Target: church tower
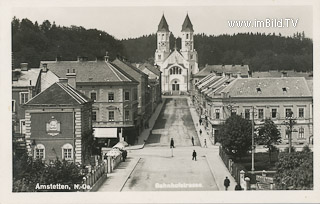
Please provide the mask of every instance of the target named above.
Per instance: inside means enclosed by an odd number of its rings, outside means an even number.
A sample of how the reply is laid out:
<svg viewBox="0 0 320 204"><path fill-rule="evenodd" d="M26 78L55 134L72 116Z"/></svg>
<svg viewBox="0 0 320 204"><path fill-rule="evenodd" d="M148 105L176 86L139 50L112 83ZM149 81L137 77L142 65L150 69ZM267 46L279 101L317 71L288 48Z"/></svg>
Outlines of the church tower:
<svg viewBox="0 0 320 204"><path fill-rule="evenodd" d="M181 54L183 55L185 59L189 62L189 67L190 73L194 74L198 72L198 62L197 64L198 58L197 53L195 49L194 48L194 39L193 32L194 34L193 26L189 17L188 14L187 15L182 26L182 31L181 29L182 35Z"/></svg>
<svg viewBox="0 0 320 204"><path fill-rule="evenodd" d="M158 26L157 37L157 49L155 53L155 63L160 66L167 57L169 56L170 52L170 47L169 40L170 34L169 27L165 18L164 15L163 15L160 22Z"/></svg>

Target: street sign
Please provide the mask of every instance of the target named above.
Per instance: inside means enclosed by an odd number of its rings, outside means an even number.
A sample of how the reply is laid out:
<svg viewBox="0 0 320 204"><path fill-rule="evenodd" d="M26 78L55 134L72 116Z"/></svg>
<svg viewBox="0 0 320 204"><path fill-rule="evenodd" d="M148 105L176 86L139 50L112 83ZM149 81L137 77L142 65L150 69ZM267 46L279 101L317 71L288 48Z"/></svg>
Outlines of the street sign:
<svg viewBox="0 0 320 204"><path fill-rule="evenodd" d="M273 178L272 177L268 177L264 176L256 175L256 180L261 183L265 183L268 184L274 183Z"/></svg>

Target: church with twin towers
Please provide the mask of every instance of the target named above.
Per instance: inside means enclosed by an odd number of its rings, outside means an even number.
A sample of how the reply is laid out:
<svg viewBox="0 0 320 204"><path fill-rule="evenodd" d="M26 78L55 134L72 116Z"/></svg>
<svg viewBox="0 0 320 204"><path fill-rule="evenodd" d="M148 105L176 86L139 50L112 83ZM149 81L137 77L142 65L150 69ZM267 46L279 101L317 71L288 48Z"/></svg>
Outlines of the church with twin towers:
<svg viewBox="0 0 320 204"><path fill-rule="evenodd" d="M192 75L195 74L199 71L198 64L198 59L197 52L194 48L193 26L189 17L188 13L182 25L182 29L181 31L182 35L181 40L181 48L179 51L175 46L174 50L170 50L170 45L169 38L171 33L167 22L164 15L162 17L158 26L157 35L157 48L155 52L155 64L159 66L160 70L162 73L162 90L164 94L167 93L174 95L183 94L190 91L192 88Z"/></svg>

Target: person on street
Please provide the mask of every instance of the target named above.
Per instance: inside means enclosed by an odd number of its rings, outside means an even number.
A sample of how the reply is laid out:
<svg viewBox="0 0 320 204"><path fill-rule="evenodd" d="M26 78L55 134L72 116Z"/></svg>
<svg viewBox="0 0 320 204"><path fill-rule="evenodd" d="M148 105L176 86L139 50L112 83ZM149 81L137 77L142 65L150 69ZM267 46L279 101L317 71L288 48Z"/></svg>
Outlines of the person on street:
<svg viewBox="0 0 320 204"><path fill-rule="evenodd" d="M123 161L124 163L127 156L127 151L125 150L123 150L122 155Z"/></svg>
<svg viewBox="0 0 320 204"><path fill-rule="evenodd" d="M170 143L170 148L175 148L174 143L174 141L172 137Z"/></svg>
<svg viewBox="0 0 320 204"><path fill-rule="evenodd" d="M204 141L204 147L207 148L207 143L205 138Z"/></svg>
<svg viewBox="0 0 320 204"><path fill-rule="evenodd" d="M201 129L199 131L201 137L202 133L202 130Z"/></svg>
<svg viewBox="0 0 320 204"><path fill-rule="evenodd" d="M200 117L199 121L199 125L202 125L202 119Z"/></svg>
<svg viewBox="0 0 320 204"><path fill-rule="evenodd" d="M236 186L235 185L235 190L243 190L240 184L238 182Z"/></svg>
<svg viewBox="0 0 320 204"><path fill-rule="evenodd" d="M198 161L197 160L196 158L197 154L195 150L194 149L192 155L192 160Z"/></svg>
<svg viewBox="0 0 320 204"><path fill-rule="evenodd" d="M192 140L192 144L194 147L194 137L192 135L191 142Z"/></svg>
<svg viewBox="0 0 320 204"><path fill-rule="evenodd" d="M230 181L227 176L224 181L225 190L227 191L229 186L230 186Z"/></svg>

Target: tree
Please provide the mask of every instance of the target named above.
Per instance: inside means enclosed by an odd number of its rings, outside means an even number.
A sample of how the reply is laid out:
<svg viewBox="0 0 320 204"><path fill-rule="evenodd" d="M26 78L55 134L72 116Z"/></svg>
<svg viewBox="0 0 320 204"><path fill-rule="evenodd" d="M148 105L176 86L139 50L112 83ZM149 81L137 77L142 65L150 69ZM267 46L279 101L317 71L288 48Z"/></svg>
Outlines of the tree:
<svg viewBox="0 0 320 204"><path fill-rule="evenodd" d="M251 123L250 121L245 119L238 115L232 115L234 116L230 116L222 126L219 132L218 136L223 148L233 155L240 158L240 161L243 155L247 153L251 146L252 139L251 136L252 131L251 127Z"/></svg>
<svg viewBox="0 0 320 204"><path fill-rule="evenodd" d="M275 145L280 144L281 142L281 136L279 131L277 128L277 127L271 119L266 119L263 125L258 128L258 135L255 140L256 140L257 144L261 144L264 145L265 148L268 148L269 156L269 161L271 164L271 155L273 150L275 150Z"/></svg>
<svg viewBox="0 0 320 204"><path fill-rule="evenodd" d="M313 152L303 151L301 152L292 152L291 154L287 153L281 153L279 156L279 160L276 164L277 172L275 176L276 188L280 190L313 190Z"/></svg>

